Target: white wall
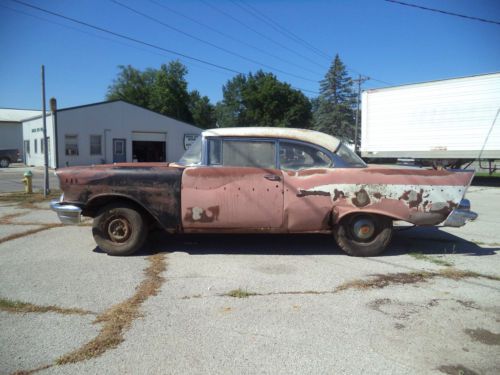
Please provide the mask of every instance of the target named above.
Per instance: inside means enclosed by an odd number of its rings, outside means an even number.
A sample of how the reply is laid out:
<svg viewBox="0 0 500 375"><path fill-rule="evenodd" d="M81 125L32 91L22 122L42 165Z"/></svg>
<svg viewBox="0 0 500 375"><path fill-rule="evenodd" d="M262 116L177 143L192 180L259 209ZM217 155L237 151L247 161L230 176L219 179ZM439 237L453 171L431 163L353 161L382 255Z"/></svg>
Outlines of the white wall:
<svg viewBox="0 0 500 375"><path fill-rule="evenodd" d="M59 159L59 168L68 165L82 165L99 164L102 160L107 163L113 163L112 138L126 138L126 152L127 162L132 162L132 132L167 132L167 146L166 155L168 161L177 161L184 152L184 134L200 134L202 129L196 127L121 101L117 101L58 111L57 124ZM78 135L78 155L65 155L65 135ZM102 135L102 155L90 155L90 135Z"/></svg>
<svg viewBox="0 0 500 375"><path fill-rule="evenodd" d="M22 141L23 139L22 124L18 122L0 122L0 149L18 149L22 155Z"/></svg>
<svg viewBox="0 0 500 375"><path fill-rule="evenodd" d="M23 136L23 140L28 140L30 143L30 153L26 155L25 165L33 166L44 166L44 155L41 151L41 143L43 139L43 118L36 118L36 119L25 121L22 126ZM49 167L55 168L55 138L53 132L52 116L46 116L47 133L47 137L50 138L48 147L50 151L49 156ZM37 152L35 152L34 143L35 138L37 142ZM22 146L20 150L24 150Z"/></svg>

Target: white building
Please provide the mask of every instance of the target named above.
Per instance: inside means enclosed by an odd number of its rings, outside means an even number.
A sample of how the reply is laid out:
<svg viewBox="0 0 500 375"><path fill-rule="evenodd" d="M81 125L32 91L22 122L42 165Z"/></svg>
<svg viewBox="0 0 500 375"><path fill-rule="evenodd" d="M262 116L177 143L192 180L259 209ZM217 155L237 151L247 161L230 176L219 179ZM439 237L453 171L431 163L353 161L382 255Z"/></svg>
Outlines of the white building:
<svg viewBox="0 0 500 375"><path fill-rule="evenodd" d="M0 111L0 150L15 149L19 150L20 157L22 157L23 147L23 137L22 122L24 119L39 115L43 112L35 110L33 110L2 108Z"/></svg>
<svg viewBox="0 0 500 375"><path fill-rule="evenodd" d="M62 109L46 117L49 166L53 168L68 166L120 162L177 161L187 148L201 133L202 129L121 100L116 100ZM43 133L43 120L41 115L23 121L23 139L27 165L40 166L44 165Z"/></svg>

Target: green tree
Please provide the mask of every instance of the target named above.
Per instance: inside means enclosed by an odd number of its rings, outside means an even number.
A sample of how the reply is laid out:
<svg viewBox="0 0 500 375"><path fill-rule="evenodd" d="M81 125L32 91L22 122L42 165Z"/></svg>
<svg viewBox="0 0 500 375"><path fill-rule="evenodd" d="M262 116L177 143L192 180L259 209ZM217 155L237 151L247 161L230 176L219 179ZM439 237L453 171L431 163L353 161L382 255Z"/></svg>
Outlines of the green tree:
<svg viewBox="0 0 500 375"><path fill-rule="evenodd" d="M309 127L311 120L311 103L301 92L292 88L289 84L281 82L272 74L259 71L257 73L245 75L241 74L228 81L223 87L223 100L217 104L216 112L219 125L223 127L234 126L262 126L285 127L298 127L305 128Z"/></svg>
<svg viewBox="0 0 500 375"><path fill-rule="evenodd" d="M211 127L215 125L214 107L206 96L202 97L198 91L188 92L188 84L185 78L188 72L186 67L178 61L173 61L166 64L162 64L160 69L148 69L141 71L130 66L119 66L120 71L108 89L107 96L108 100L120 99L160 113L173 118L203 127Z"/></svg>
<svg viewBox="0 0 500 375"><path fill-rule="evenodd" d="M149 69L143 72L128 65L127 66L121 65L118 67L120 71L117 77L113 80L112 84L108 87L108 91L106 96L107 100L114 100L121 99L140 106L143 107L149 108L151 97L151 88L154 83L156 73L153 69Z"/></svg>
<svg viewBox="0 0 500 375"><path fill-rule="evenodd" d="M193 123L193 117L189 109L189 104L190 98L185 77L187 73L187 68L178 61L174 61L167 64L162 64L160 68L156 73L155 79L151 89L150 109L182 121Z"/></svg>
<svg viewBox="0 0 500 375"><path fill-rule="evenodd" d="M353 82L340 58L337 53L332 63L324 78L320 83L320 95L315 104L315 108L313 116L313 125L314 129L336 136L349 142L354 142L355 112L356 95L353 89Z"/></svg>
<svg viewBox="0 0 500 375"><path fill-rule="evenodd" d="M194 123L204 129L212 128L216 126L215 106L211 104L209 98L206 96L201 96L197 90L195 90L190 92L190 101L189 99L190 106L189 106L191 114L192 114Z"/></svg>

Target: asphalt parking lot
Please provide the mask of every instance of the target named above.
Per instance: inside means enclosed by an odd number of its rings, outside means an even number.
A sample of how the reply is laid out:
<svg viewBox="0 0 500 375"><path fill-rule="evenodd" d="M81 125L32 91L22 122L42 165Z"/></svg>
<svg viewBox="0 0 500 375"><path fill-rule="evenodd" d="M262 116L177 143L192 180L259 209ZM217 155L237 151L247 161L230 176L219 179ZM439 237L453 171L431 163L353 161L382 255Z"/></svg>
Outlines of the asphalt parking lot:
<svg viewBox="0 0 500 375"><path fill-rule="evenodd" d="M88 221L79 226L62 227L46 203L23 204L0 200L0 374L36 370L40 374L143 374L305 374L496 374L500 373L500 280L500 187L470 187L468 197L480 219L461 228L416 228L397 232L389 251L377 258L354 258L344 255L328 236L158 236L138 255L127 257L110 257L100 251L93 241Z"/></svg>

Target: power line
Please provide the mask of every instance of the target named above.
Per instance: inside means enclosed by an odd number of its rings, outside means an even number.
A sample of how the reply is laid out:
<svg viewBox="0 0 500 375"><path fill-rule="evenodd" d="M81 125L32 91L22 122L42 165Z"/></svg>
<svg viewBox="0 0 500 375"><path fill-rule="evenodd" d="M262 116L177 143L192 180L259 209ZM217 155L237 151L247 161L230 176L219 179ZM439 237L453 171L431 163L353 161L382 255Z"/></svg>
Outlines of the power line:
<svg viewBox="0 0 500 375"><path fill-rule="evenodd" d="M331 62L332 58L327 54L314 46L279 24L268 16L261 12L259 10L247 3L240 2L233 0L229 0L234 4L246 12L252 15L287 37L297 43L311 50L322 57L327 59ZM346 69L359 75L364 75L364 74L356 70L346 66ZM376 81L384 84L391 85L391 83L381 80L374 78L370 78L370 80Z"/></svg>
<svg viewBox="0 0 500 375"><path fill-rule="evenodd" d="M395 0L384 0L384 1L401 5L420 9L439 13L447 15L454 16L462 18L467 19L488 23L499 25L500 25L499 21L490 20L477 17L460 14L433 8L430 8L414 4L399 1Z"/></svg>
<svg viewBox="0 0 500 375"><path fill-rule="evenodd" d="M197 20L191 17L161 3L155 0L148 0L152 3L168 11L186 19L194 23L210 30L226 38L236 42L244 45L266 55L286 63L294 66L303 70L315 74L320 75L322 74L295 63L289 60L283 58L275 54L273 54L263 49L223 32L207 24Z"/></svg>
<svg viewBox="0 0 500 375"><path fill-rule="evenodd" d="M296 43L303 46L312 51L323 58L325 58L331 63L332 57L327 54L314 46L279 24L268 16L261 12L259 10L247 3L230 0L233 4L237 6L241 9L259 19L268 25L272 28L286 37L292 40Z"/></svg>
<svg viewBox="0 0 500 375"><path fill-rule="evenodd" d="M93 25L83 21L76 19L27 3L20 0L11 0L11 1L47 14L67 20L74 23L79 24L98 31L108 34L139 44L155 49L159 50L178 56L223 70L237 74L245 74L237 70L202 59L194 57L147 42L122 34L113 31L108 29ZM291 85L292 88L302 91L318 94L318 92L310 90L299 88Z"/></svg>
<svg viewBox="0 0 500 375"><path fill-rule="evenodd" d="M224 11L205 0L199 0L207 6L222 14L236 22L255 33L263 38L300 57L324 69L326 68L314 60L310 58L299 53L293 49L286 46L279 42L278 42L264 34L256 30L250 26L228 13Z"/></svg>
<svg viewBox="0 0 500 375"><path fill-rule="evenodd" d="M19 0L11 0L11 1L42 12L61 18L111 35L143 45L179 56L208 65L237 74L242 74L242 72L214 63L201 59L197 58L178 52L168 49L162 47L157 45L142 41L126 35L122 34L97 26L54 12L39 7Z"/></svg>
<svg viewBox="0 0 500 375"><path fill-rule="evenodd" d="M110 0L111 2L132 12L143 17L159 24L169 29L195 40L205 44L246 61L256 64L292 77L300 79L311 82L317 82L317 80L310 79L299 75L294 74L253 59L232 51L224 47L222 47L216 44L198 37L168 24L156 18L120 2L117 0Z"/></svg>
<svg viewBox="0 0 500 375"><path fill-rule="evenodd" d="M74 27L61 23L49 19L25 12L21 10L9 7L4 4L0 4L0 6L11 11L45 22L55 25L87 35L104 40L124 46L132 48L159 56L169 56L165 53L158 52L148 49L144 48L125 42L115 39L110 38L99 34L90 32ZM204 69L209 70L215 73L222 74L228 74L227 72L223 72L220 70L213 69L194 62L189 62L190 66L193 66Z"/></svg>

